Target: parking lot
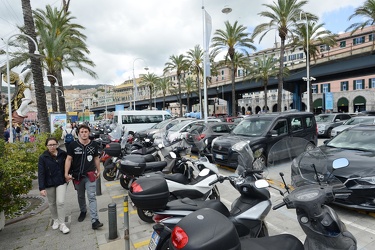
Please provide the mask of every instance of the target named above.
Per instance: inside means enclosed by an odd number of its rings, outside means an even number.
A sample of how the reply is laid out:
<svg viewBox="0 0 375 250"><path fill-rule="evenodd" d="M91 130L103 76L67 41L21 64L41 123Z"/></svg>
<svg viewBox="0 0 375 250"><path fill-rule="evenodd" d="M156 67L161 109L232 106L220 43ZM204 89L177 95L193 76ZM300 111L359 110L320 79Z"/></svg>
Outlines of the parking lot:
<svg viewBox="0 0 375 250"><path fill-rule="evenodd" d="M367 213L359 211L342 208L337 206L333 206L341 219L346 225L348 229L356 238L358 242L358 249L365 250L375 249L375 213ZM303 242L305 236L297 221L295 211L283 207L275 211L271 210L266 219L270 235L274 235L284 233L289 233L295 235ZM131 249L135 249L146 250L149 238L152 232L152 225L141 221L132 207L130 207L129 219L130 223L130 237ZM287 183L290 183L290 167L286 163L266 169L264 174L271 184L281 188L281 179L278 172L284 172ZM103 184L110 193L113 199L117 203L119 214L119 218L124 218L121 214L122 208L123 195L125 191L120 185L118 181L112 182L103 181ZM240 194L227 182L223 182L219 187L222 202L229 207L232 202ZM271 200L273 205L277 204L281 201L282 197L276 190L270 189L271 195ZM224 175L229 175L233 173L233 170L225 168L220 168L220 173ZM323 143L324 139L319 139L319 144ZM119 226L119 232L123 229Z"/></svg>

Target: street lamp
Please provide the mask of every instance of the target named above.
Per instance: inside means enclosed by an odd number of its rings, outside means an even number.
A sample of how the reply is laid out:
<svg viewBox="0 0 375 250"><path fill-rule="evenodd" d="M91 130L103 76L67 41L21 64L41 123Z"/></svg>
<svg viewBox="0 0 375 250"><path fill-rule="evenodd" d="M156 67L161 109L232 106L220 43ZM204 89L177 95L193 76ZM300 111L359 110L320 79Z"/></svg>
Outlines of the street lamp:
<svg viewBox="0 0 375 250"><path fill-rule="evenodd" d="M12 113L11 97L10 92L10 74L9 55L9 43L10 39L16 36L24 36L28 38L34 43L36 51L37 52L33 54L38 54L38 47L36 42L31 36L24 34L20 34L15 34L11 36L7 39L6 46L6 57L7 65L6 63L7 69L7 73L8 93L8 97L9 125L9 135L10 133L9 142L12 143L13 143L13 134Z"/></svg>
<svg viewBox="0 0 375 250"><path fill-rule="evenodd" d="M135 75L135 71L134 67L135 65L135 61L140 60L144 61L145 65L146 64L145 60L141 58L135 58L133 62L133 85L134 91L133 102L134 110L136 109L135 102L136 104L137 90ZM147 66L143 69L148 70L148 67Z"/></svg>
<svg viewBox="0 0 375 250"><path fill-rule="evenodd" d="M305 12L301 11L300 14L300 20L302 20L302 13L304 13L306 22L306 73L307 91L307 103L306 108L309 113L310 111L310 79L311 81L309 74L310 74L309 70L310 72L309 66L310 68L309 58L310 60L309 51L309 39L310 41L309 34L308 30L309 28L307 16Z"/></svg>
<svg viewBox="0 0 375 250"><path fill-rule="evenodd" d="M60 89L56 89L57 92L58 90L61 94L61 96L59 97L65 98L65 96L64 96L62 91Z"/></svg>

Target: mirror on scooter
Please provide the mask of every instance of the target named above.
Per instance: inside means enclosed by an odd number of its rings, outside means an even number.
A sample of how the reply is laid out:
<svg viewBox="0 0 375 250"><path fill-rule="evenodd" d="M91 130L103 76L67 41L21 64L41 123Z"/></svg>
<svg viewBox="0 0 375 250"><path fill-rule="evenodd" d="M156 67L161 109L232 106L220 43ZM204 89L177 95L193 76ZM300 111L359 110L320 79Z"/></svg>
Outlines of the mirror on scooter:
<svg viewBox="0 0 375 250"><path fill-rule="evenodd" d="M199 176L203 177L206 176L210 173L210 170L206 168L204 169L203 170L199 172Z"/></svg>
<svg viewBox="0 0 375 250"><path fill-rule="evenodd" d="M269 187L269 183L265 180L264 179L260 179L260 180L255 181L255 186L258 188L264 188Z"/></svg>
<svg viewBox="0 0 375 250"><path fill-rule="evenodd" d="M169 152L169 156L170 155L172 159L176 159L177 157L177 156L174 152L170 151L172 152Z"/></svg>
<svg viewBox="0 0 375 250"><path fill-rule="evenodd" d="M339 158L334 160L332 165L333 169L338 169L346 167L350 164L349 163L348 159L344 158Z"/></svg>

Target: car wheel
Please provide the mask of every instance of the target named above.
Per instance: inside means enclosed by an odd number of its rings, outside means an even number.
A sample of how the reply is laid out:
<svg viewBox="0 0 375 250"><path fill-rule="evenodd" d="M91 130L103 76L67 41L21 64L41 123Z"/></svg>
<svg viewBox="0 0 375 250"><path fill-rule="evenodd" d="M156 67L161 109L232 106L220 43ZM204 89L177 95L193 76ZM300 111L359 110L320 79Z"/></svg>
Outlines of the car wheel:
<svg viewBox="0 0 375 250"><path fill-rule="evenodd" d="M331 132L332 132L332 128L329 128L327 132L327 137L330 138L332 137Z"/></svg>
<svg viewBox="0 0 375 250"><path fill-rule="evenodd" d="M314 144L310 143L308 143L305 148L305 151L309 151L314 149L316 146Z"/></svg>

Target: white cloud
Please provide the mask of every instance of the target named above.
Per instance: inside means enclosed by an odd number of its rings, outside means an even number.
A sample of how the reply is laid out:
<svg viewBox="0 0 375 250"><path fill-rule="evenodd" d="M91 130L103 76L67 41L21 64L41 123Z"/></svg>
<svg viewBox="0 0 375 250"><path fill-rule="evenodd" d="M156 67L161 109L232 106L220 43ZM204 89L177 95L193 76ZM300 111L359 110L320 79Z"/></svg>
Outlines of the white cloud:
<svg viewBox="0 0 375 250"><path fill-rule="evenodd" d="M83 33L87 36L87 43L91 52L89 56L96 64L95 70L100 79L94 79L82 72L76 71L73 77L68 71L64 75L65 85L106 83L119 84L127 79L131 79L133 75L133 63L135 58L145 59L135 61L134 66L135 75L145 72L143 68L147 66L150 72L161 74L164 66L171 55L184 53L196 45L203 43L202 2L207 12L211 15L213 23L213 31L224 28L224 21L228 20L233 23L236 19L241 24L247 26L250 33L255 26L268 20L259 17L258 13L265 10L264 4L272 4L272 0L253 1L245 0L164 0L160 1L150 0L139 0L135 1L125 0L108 0L104 1L81 0L71 1L70 8L72 15L76 17L75 22L87 28ZM15 26L23 23L21 4L20 1L6 0L0 0L2 7L0 11L0 24L1 36L4 40L12 34L17 33ZM332 11L336 11L346 7L357 7L362 4L351 0L310 0L306 9L320 17ZM61 0L39 0L31 1L32 9L43 8L47 4L57 7L61 7ZM262 45L258 45L258 40L254 41L257 48L266 48L273 45L275 38L275 32L271 31L269 35L263 39ZM227 5L232 8L232 13L224 14L220 11ZM343 27L337 27L333 32L342 31ZM347 17L338 16L337 18L346 21ZM4 59L0 58L0 63L5 63ZM0 44L0 49L4 49L4 45Z"/></svg>

